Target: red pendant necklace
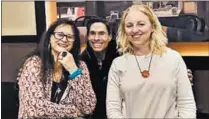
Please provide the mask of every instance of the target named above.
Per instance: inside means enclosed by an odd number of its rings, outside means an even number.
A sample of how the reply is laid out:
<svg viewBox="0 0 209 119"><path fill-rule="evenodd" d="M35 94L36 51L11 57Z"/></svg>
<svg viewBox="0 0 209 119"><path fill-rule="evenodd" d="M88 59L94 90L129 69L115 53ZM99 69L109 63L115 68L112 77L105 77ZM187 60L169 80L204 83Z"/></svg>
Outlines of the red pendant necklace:
<svg viewBox="0 0 209 119"><path fill-rule="evenodd" d="M135 59L137 63L139 69L142 76L145 78L149 77L150 73L149 73L152 59L153 55L153 53L152 53L149 64L148 69L149 70L144 70L142 71L139 65L139 63L136 57L136 55L134 55L135 57Z"/></svg>

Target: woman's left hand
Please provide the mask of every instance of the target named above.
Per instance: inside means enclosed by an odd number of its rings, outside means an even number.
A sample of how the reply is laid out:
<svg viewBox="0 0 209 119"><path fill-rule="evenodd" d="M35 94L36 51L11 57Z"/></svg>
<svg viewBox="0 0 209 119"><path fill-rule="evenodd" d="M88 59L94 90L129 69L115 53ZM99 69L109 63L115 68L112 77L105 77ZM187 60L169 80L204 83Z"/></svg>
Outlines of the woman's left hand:
<svg viewBox="0 0 209 119"><path fill-rule="evenodd" d="M74 59L73 55L69 52L67 51L63 51L65 52L61 52L58 56L58 60L63 66L66 70L70 72L70 73L74 71L78 68L74 60Z"/></svg>

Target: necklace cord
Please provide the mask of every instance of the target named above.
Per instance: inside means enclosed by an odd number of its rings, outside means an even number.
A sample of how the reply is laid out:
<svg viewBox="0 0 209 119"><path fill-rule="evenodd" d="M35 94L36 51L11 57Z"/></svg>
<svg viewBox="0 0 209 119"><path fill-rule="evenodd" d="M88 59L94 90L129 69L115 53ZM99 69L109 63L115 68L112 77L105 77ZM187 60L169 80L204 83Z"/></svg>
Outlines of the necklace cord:
<svg viewBox="0 0 209 119"><path fill-rule="evenodd" d="M137 63L138 67L141 73L143 71L141 69L138 61L135 54L134 55L135 59ZM151 61L152 61L153 53L152 53L149 64L148 69L148 73L150 71Z"/></svg>

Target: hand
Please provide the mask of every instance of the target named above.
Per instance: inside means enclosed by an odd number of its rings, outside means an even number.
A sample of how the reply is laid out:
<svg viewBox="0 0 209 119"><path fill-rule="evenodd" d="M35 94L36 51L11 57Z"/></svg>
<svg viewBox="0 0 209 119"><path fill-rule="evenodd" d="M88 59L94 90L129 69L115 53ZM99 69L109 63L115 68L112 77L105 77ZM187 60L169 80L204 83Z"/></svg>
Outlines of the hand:
<svg viewBox="0 0 209 119"><path fill-rule="evenodd" d="M191 83L193 80L193 75L191 70L189 69L187 69L188 77Z"/></svg>
<svg viewBox="0 0 209 119"><path fill-rule="evenodd" d="M71 73L72 72L77 69L77 67L75 63L73 55L67 51L63 51L65 52L61 52L58 56L58 61L62 64L65 69Z"/></svg>

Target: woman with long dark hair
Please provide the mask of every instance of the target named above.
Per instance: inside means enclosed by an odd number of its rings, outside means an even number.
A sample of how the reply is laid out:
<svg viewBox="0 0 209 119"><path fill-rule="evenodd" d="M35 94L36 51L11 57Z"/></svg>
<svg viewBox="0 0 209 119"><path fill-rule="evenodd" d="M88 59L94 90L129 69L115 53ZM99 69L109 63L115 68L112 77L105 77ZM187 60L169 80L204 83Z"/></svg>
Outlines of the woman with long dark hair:
<svg viewBox="0 0 209 119"><path fill-rule="evenodd" d="M94 91L93 91L89 76L89 73L85 63L79 60L80 47L80 43L79 32L77 28L73 22L65 20L58 20L51 25L48 30L44 33L38 46L35 51L28 55L21 68L17 79L19 88L19 104L20 102L18 118L71 118L80 117L91 114L95 107L96 103L96 99Z"/></svg>

